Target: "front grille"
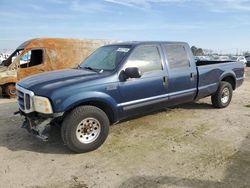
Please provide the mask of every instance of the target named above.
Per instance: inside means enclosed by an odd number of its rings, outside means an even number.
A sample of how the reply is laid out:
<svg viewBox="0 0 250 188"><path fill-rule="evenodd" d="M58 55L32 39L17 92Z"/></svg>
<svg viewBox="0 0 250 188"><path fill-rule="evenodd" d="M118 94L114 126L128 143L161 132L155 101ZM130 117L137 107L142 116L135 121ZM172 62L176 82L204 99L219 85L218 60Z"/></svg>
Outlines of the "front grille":
<svg viewBox="0 0 250 188"><path fill-rule="evenodd" d="M24 104L25 106L24 101L24 93L18 90L17 91L17 97L19 106L22 111L23 109L24 111L25 107Z"/></svg>
<svg viewBox="0 0 250 188"><path fill-rule="evenodd" d="M25 108L28 110L30 110L31 105L30 107L31 103L30 99L31 101L30 96L29 94L25 94Z"/></svg>
<svg viewBox="0 0 250 188"><path fill-rule="evenodd" d="M21 110L26 113L29 113L33 111L32 101L34 94L33 92L23 88L18 85L16 85L17 93L17 97L18 103L20 110Z"/></svg>

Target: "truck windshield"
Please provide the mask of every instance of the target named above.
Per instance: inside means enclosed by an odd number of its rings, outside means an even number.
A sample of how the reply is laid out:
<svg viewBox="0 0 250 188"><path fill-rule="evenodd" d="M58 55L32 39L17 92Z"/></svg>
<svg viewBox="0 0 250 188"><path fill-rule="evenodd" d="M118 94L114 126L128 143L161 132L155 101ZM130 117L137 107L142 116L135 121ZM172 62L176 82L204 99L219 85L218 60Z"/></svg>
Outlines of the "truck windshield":
<svg viewBox="0 0 250 188"><path fill-rule="evenodd" d="M90 55L84 62L80 64L80 68L84 68L92 70L106 70L110 71L115 69L123 59L128 53L130 51L131 47L132 46L118 45L113 45L111 46L107 46L101 47L99 48Z"/></svg>
<svg viewBox="0 0 250 188"><path fill-rule="evenodd" d="M5 66L9 66L12 62L13 64L13 62L17 56L18 56L22 53L23 49L18 49L14 51L8 58L9 59L4 60L2 64Z"/></svg>

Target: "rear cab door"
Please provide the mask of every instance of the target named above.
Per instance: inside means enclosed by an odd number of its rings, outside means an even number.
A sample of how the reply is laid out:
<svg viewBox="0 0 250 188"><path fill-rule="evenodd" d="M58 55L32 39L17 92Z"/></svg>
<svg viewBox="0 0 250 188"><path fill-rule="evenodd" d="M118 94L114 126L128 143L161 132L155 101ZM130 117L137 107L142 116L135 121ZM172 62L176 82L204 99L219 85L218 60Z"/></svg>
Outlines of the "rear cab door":
<svg viewBox="0 0 250 188"><path fill-rule="evenodd" d="M184 43L163 43L162 46L165 56L167 66L169 75L168 84L169 101L170 105L178 104L180 103L192 101L194 100L197 93L197 86L198 76L194 58L188 44Z"/></svg>

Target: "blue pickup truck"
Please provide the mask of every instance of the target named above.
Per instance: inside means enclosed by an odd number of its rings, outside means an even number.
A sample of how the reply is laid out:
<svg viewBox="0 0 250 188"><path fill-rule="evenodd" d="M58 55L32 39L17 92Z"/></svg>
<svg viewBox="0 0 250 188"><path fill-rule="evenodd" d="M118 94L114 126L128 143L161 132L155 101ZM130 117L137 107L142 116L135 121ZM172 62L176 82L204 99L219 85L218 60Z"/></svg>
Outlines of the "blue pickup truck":
<svg viewBox="0 0 250 188"><path fill-rule="evenodd" d="M128 42L104 46L99 48L88 57L84 62L74 69L48 72L29 77L17 83L16 87L20 114L24 117L23 127L39 137L47 140L49 128L54 125L60 125L62 138L67 147L76 152L87 152L96 149L103 144L109 133L109 126L129 117L150 112L156 110L179 104L197 100L211 95L212 105L217 108L223 108L228 106L232 97L233 91L243 83L244 77L244 67L242 63L226 61L195 61L194 57L187 43L179 42Z"/></svg>

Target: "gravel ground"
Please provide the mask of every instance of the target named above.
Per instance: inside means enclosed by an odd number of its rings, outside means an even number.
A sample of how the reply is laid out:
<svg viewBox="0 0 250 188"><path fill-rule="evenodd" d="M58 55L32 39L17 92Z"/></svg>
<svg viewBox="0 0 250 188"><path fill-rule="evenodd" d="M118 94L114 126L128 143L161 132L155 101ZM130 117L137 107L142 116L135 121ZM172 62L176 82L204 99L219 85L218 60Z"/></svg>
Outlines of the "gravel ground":
<svg viewBox="0 0 250 188"><path fill-rule="evenodd" d="M149 115L131 120L112 126L109 137L102 147L95 151L83 154L73 154L63 145L59 132L56 128L52 129L51 138L48 142L43 142L35 138L19 127L22 121L20 116L14 116L13 112L17 111L17 106L14 99L0 99L0 187L54 188L58 188L117 187L123 188L128 187L196 187L200 188L207 187L221 187L225 188L234 187L250 187L250 84L250 80L248 77L242 86L235 91L232 102L227 109L213 109L210 103L210 98L203 99L195 103L182 105ZM250 71L246 74L250 77Z"/></svg>

